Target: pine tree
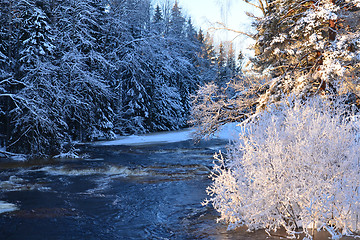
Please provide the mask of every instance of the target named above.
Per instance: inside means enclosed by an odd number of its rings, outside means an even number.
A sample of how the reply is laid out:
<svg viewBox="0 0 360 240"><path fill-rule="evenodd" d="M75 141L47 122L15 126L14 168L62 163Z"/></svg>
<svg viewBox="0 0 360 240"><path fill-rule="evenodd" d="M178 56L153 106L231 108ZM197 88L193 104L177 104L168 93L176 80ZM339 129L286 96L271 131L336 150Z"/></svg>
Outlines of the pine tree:
<svg viewBox="0 0 360 240"><path fill-rule="evenodd" d="M69 130L73 138L82 140L89 139L95 139L101 137L112 137L112 125L113 111L110 105L112 94L107 84L103 78L107 68L107 62L102 53L102 49L99 49L99 44L98 39L102 39L100 21L104 12L103 9L95 0L83 0L79 1L67 0L59 5L57 28L59 29L58 44L59 54L58 63L61 75L60 80L65 88L67 97L64 103L64 111L66 114L66 120L70 128Z"/></svg>
<svg viewBox="0 0 360 240"><path fill-rule="evenodd" d="M357 94L354 86L358 84L358 78L354 74L357 70L349 66L357 66L358 62L356 57L359 47L359 33L358 28L350 26L346 29L346 23L352 23L354 3L342 1L324 0L298 2L291 0L274 0L269 3L265 16L257 24L258 33L256 37L255 51L256 55L254 61L256 70L263 72L264 70L268 71L273 79L266 94L261 99L260 110L264 107L266 103L277 101L281 98L281 94L295 93L301 97L306 98L314 94L331 92L336 94L347 93Z"/></svg>
<svg viewBox="0 0 360 240"><path fill-rule="evenodd" d="M12 99L13 94L15 93L16 89L23 86L22 82L14 80L14 69L15 65L14 58L14 49L17 45L15 40L17 36L17 28L14 27L14 20L13 22L14 15L13 6L14 4L12 0L4 1L6 0L0 2L0 83L0 144L2 146L7 146L9 138L11 134L10 123L11 120L9 112L14 108L14 103Z"/></svg>
<svg viewBox="0 0 360 240"><path fill-rule="evenodd" d="M200 29L197 35L197 38L199 42L201 48L199 54L200 57L199 70L201 73L202 82L206 83L209 82L214 81L216 78L216 67L215 56L215 52L214 48L212 44L212 39L209 34L208 32L206 36L205 37L202 30Z"/></svg>
<svg viewBox="0 0 360 240"><path fill-rule="evenodd" d="M236 61L235 50L233 48L233 44L231 43L229 43L229 47L227 55L226 65L228 70L228 74L229 80L233 79L238 75L236 65Z"/></svg>
<svg viewBox="0 0 360 240"><path fill-rule="evenodd" d="M61 143L64 138L63 130L67 126L63 123L60 112L61 106L59 99L60 92L55 77L56 68L52 63L54 59L54 33L51 26L49 15L49 7L46 1L29 2L20 0L16 2L13 6L15 12L17 13L13 19L18 29L17 35L18 41L13 53L15 65L14 72L14 76L21 84L13 92L11 108L8 114L11 120L7 127L11 132L7 147L10 151L26 153L33 155L38 155L52 153L57 153L61 148Z"/></svg>
<svg viewBox="0 0 360 240"><path fill-rule="evenodd" d="M189 17L186 24L186 35L187 39L191 42L198 42L197 33L192 22L191 17Z"/></svg>
<svg viewBox="0 0 360 240"><path fill-rule="evenodd" d="M151 50L149 39L149 30L145 24L150 21L150 16L146 15L150 10L150 6L146 4L146 1L131 0L124 3L123 10L119 12L119 17L124 24L124 30L120 39L124 42L121 48L118 52L120 62L118 64L118 85L116 88L117 96L121 101L117 107L116 119L117 119L115 127L117 132L123 134L144 133L150 130L149 122L151 100L151 95L148 88L151 88L153 80L150 75L151 67L150 58L151 54ZM149 17L146 20L144 16Z"/></svg>
<svg viewBox="0 0 360 240"><path fill-rule="evenodd" d="M225 47L223 42L221 42L219 46L219 49L217 57L217 77L216 84L221 88L226 88L226 84L228 81L228 75L226 63L227 59L227 55Z"/></svg>
<svg viewBox="0 0 360 240"><path fill-rule="evenodd" d="M165 31L165 20L164 20L162 12L159 5L157 5L155 9L155 11L154 15L152 19L152 27L154 32L158 34L164 33Z"/></svg>
<svg viewBox="0 0 360 240"><path fill-rule="evenodd" d="M178 4L178 1L175 1L175 3L172 9L171 10L170 24L170 28L169 32L171 36L175 37L180 38L184 36L185 26L185 18L182 16L181 9Z"/></svg>
<svg viewBox="0 0 360 240"><path fill-rule="evenodd" d="M190 94L194 93L200 83L211 79L213 66L208 59L207 50L202 41L198 40L195 29L190 20L186 23L177 2L162 11L157 7L153 18L150 17L150 0L105 1L87 0L42 0L36 1L18 0L2 0L0 6L0 145L7 145L7 150L35 155L55 154L67 150L65 144L74 140L91 140L113 136L112 130L116 129L120 134L141 133L150 131L171 130L186 126L190 107Z"/></svg>
<svg viewBox="0 0 360 240"><path fill-rule="evenodd" d="M237 64L236 68L238 69L236 71L240 77L241 76L244 74L243 71L243 67L244 55L242 51L240 49L237 59Z"/></svg>

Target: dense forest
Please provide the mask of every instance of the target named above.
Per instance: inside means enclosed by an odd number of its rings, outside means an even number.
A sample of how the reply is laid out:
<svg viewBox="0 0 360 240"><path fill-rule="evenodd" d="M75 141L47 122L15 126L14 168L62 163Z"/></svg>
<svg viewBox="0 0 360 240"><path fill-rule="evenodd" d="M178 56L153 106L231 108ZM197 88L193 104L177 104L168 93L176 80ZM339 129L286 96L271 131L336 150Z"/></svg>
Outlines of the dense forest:
<svg viewBox="0 0 360 240"><path fill-rule="evenodd" d="M114 1L82 0L30 0L2 0L0 8L0 130L1 145L6 147L6 151L36 156L43 155L53 155L71 150L71 142L111 138L118 134L129 134L178 129L186 126L191 105L190 95L195 93L199 85L212 81L225 83L239 72L233 49L226 50L222 44L217 51L212 44L211 36L197 30L189 18L184 17L177 2L172 6L153 6L149 0L118 0Z"/></svg>

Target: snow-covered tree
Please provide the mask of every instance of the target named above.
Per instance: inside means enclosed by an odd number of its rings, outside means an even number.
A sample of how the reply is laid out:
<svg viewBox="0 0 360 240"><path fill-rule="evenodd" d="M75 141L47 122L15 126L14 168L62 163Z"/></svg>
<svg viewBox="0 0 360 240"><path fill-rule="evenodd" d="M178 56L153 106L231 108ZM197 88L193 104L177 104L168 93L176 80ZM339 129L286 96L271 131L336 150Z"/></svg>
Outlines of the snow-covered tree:
<svg viewBox="0 0 360 240"><path fill-rule="evenodd" d="M182 14L181 9L178 4L178 1L175 1L175 3L171 10L170 25L169 35L179 38L185 35L185 19Z"/></svg>
<svg viewBox="0 0 360 240"><path fill-rule="evenodd" d="M172 130L185 127L190 107L189 95L194 92L201 81L210 77L203 77L207 67L200 52L202 43L197 40L195 31L190 20L187 25L176 2L173 8L168 4L162 11L157 6L154 15L151 19L151 0L102 1L90 0L40 0L5 0L0 2L0 145L6 145L8 150L32 154L55 154L64 150L64 144L73 140L90 140L113 136L113 129L122 134L137 133L162 130Z"/></svg>
<svg viewBox="0 0 360 240"><path fill-rule="evenodd" d="M165 32L165 21L163 16L162 11L159 5L157 5L155 9L155 11L154 15L152 19L152 28L155 33L160 34Z"/></svg>
<svg viewBox="0 0 360 240"><path fill-rule="evenodd" d="M229 80L233 79L240 73L238 72L237 71L237 64L236 60L235 51L231 42L229 45L227 56L227 58L226 65L228 69L228 74Z"/></svg>
<svg viewBox="0 0 360 240"><path fill-rule="evenodd" d="M64 106L64 112L66 112L66 121L69 125L71 135L76 139L95 139L101 137L111 137L113 124L112 122L113 112L110 103L112 95L108 87L103 78L108 63L99 47L98 39L102 39L100 21L104 12L103 8L97 1L89 0L84 0L78 1L69 0L59 3L57 27L59 31L58 42L59 56L60 80L64 86L67 96Z"/></svg>
<svg viewBox="0 0 360 240"><path fill-rule="evenodd" d="M353 86L358 84L357 70L359 49L359 30L353 19L357 10L352 2L327 0L305 1L301 2L289 0L272 0L266 9L265 16L257 22L257 28L254 64L255 68L260 71L267 71L272 79L269 83L269 89L262 97L259 108L264 108L268 102L277 102L280 94L294 93L305 98L318 93L325 93L329 91L336 91L340 94L346 93L358 96L357 89Z"/></svg>
<svg viewBox="0 0 360 240"><path fill-rule="evenodd" d="M256 112L256 107L258 103L259 92L264 92L264 89L260 89L264 81L260 78L244 78L239 81L230 81L226 91L213 82L205 84L199 88L194 96L189 123L192 125L196 126L196 131L193 137L197 140L204 138L212 137L223 126L228 123L237 122L242 122L254 116Z"/></svg>
<svg viewBox="0 0 360 240"><path fill-rule="evenodd" d="M358 73L360 48L358 23L353 19L357 19L358 9L355 2L349 1L336 1L328 0L306 1L281 0L261 1L244 1L259 8L264 16L254 18L257 32L254 36L256 42L254 46L255 56L252 60L253 69L257 75L248 75L260 80L253 81L259 84L245 90L252 93L248 95L251 104L250 109L257 108L251 113L259 113L272 103L278 102L288 95L293 94L300 98L306 99L315 95L334 93L339 96L346 95L348 104L359 104ZM242 107L237 110L240 119L244 113ZM251 118L254 114L247 114ZM252 101L255 96L256 102Z"/></svg>
<svg viewBox="0 0 360 240"><path fill-rule="evenodd" d="M300 233L305 233L307 239L311 239L309 228L328 231L335 240L342 235L358 234L360 229L358 222L359 212L359 138L358 99L359 33L357 19L359 3L352 1L340 1L326 0L304 1L280 0L260 1L244 1L262 10L263 17L258 17L255 23L258 32L255 36L255 56L252 63L257 75L250 77L259 81L246 81L242 84L236 83L232 86L234 94L225 97L213 83L202 87L195 98L192 121L199 126L197 137L211 134L222 125L231 122L241 122L239 140L230 146L226 160L220 154L215 157L221 162L215 165L213 176L213 183L208 190L210 201L221 214L221 219L228 223L230 229L245 225L251 230L264 229L272 231L283 228L293 237Z"/></svg>
<svg viewBox="0 0 360 240"><path fill-rule="evenodd" d="M219 49L217 57L217 70L218 68L217 75L217 79L216 81L217 85L223 88L225 88L228 80L226 70L226 50L223 42L221 42L219 46Z"/></svg>
<svg viewBox="0 0 360 240"><path fill-rule="evenodd" d="M215 50L213 44L212 38L208 32L205 36L202 30L200 29L197 36L200 46L200 50L198 54L200 60L199 65L198 65L200 69L201 77L204 83L209 83L207 82L215 81L216 77L216 57Z"/></svg>
<svg viewBox="0 0 360 240"><path fill-rule="evenodd" d="M149 117L150 106L151 100L148 92L147 91L147 85L150 84L151 79L148 78L148 76L144 70L147 66L148 62L142 61L144 60L138 51L140 48L137 43L136 49L123 56L123 61L128 63L121 68L121 80L122 104L118 118L119 118L119 126L124 129L119 130L124 133L141 133L148 132L146 121Z"/></svg>
<svg viewBox="0 0 360 240"><path fill-rule="evenodd" d="M1 146L7 145L8 137L10 134L10 121L9 112L12 108L12 102L11 97L15 87L18 83L14 79L14 72L13 70L14 64L12 56L13 50L15 43L14 39L16 35L13 31L13 14L8 14L13 12L12 1L1 1L0 6L0 134Z"/></svg>
<svg viewBox="0 0 360 240"><path fill-rule="evenodd" d="M288 234L294 237L298 234L305 233L308 239L312 239L311 231L327 230L334 239L338 239L343 235L351 235L359 232L360 196L359 186L360 182L359 147L359 117L353 114L352 109L341 101L337 102L325 100L320 98L314 98L304 102L297 100L291 99L278 106L273 106L258 115L257 120L250 123L240 131L239 140L232 144L225 160L221 154L215 156L219 161L213 171L213 183L208 189L208 194L212 197L208 200L221 215L220 219L229 224L229 230L244 225L251 230L264 229L275 231L281 228L285 228Z"/></svg>
<svg viewBox="0 0 360 240"><path fill-rule="evenodd" d="M17 87L10 92L11 95L10 108L6 114L10 119L7 127L10 132L7 147L10 151L39 155L49 153L57 153L61 148L61 142L66 138L63 131L66 127L61 116L61 100L59 86L56 80L56 68L52 63L54 59L54 33L50 23L49 13L49 6L47 1L16 1L12 6L15 13L12 19L13 23L17 28L17 37L16 48L13 49L11 59L15 62L13 70L14 82L18 82Z"/></svg>

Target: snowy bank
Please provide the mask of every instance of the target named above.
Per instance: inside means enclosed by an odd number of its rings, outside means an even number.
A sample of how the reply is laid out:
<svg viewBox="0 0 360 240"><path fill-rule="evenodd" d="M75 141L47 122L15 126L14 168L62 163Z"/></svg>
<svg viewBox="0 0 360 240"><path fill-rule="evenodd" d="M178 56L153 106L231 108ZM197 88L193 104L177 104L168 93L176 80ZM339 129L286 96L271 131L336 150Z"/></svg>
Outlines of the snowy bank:
<svg viewBox="0 0 360 240"><path fill-rule="evenodd" d="M15 204L4 202L6 201L0 201L0 214L7 212L9 212L13 211L18 210L18 209Z"/></svg>
<svg viewBox="0 0 360 240"><path fill-rule="evenodd" d="M194 131L194 129L185 129L178 131L162 132L146 134L142 135L120 136L117 139L109 141L101 141L93 143L96 145L106 146L127 145L129 146L134 145L142 145L162 143L168 143L184 141L192 139L192 134Z"/></svg>
<svg viewBox="0 0 360 240"><path fill-rule="evenodd" d="M117 139L109 141L98 141L94 143L94 145L107 146L111 146L124 145L128 146L141 145L155 144L164 143L171 143L185 141L193 139L193 134L196 130L193 128L190 128L177 131L163 132L151 133L142 135L120 136ZM236 126L237 122L224 125L220 130L214 137L216 139L231 140L235 140L238 136L242 128Z"/></svg>
<svg viewBox="0 0 360 240"><path fill-rule="evenodd" d="M6 151L6 148L2 147L1 149L0 147L0 158L6 158L17 161L25 161L26 159L26 155L22 154L18 154L9 152Z"/></svg>
<svg viewBox="0 0 360 240"><path fill-rule="evenodd" d="M244 131L245 127L243 126L237 126L241 123L235 122L231 123L228 123L221 127L217 133L215 133L214 138L222 139L232 141L236 140L239 138L239 134Z"/></svg>

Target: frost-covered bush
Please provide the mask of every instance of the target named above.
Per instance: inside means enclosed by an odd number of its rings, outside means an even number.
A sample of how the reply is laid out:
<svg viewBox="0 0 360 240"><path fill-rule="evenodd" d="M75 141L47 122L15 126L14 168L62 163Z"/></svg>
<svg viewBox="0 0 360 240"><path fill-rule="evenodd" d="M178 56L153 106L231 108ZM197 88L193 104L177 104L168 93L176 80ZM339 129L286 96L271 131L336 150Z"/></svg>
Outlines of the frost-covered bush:
<svg viewBox="0 0 360 240"><path fill-rule="evenodd" d="M290 237L303 232L310 239L309 229L325 230L329 231L334 239L342 235L357 234L360 229L359 217L360 213L360 166L359 121L352 115L351 110L341 104L315 98L304 103L297 100L289 101L280 105L274 105L259 115L256 120L249 123L246 131L240 134L239 140L231 146L226 161L220 153L214 156L220 163L216 163L212 174L213 182L208 189L208 193L211 197L206 202L212 203L215 209L221 213L220 219L228 223L229 230L245 224L250 230L265 229L272 232L284 226Z"/></svg>

